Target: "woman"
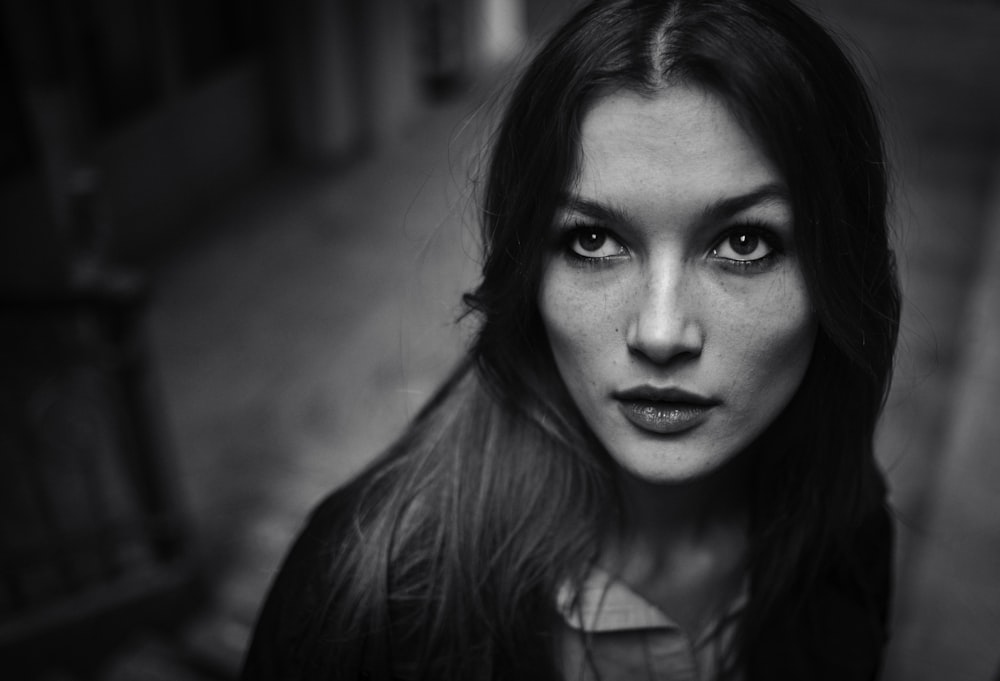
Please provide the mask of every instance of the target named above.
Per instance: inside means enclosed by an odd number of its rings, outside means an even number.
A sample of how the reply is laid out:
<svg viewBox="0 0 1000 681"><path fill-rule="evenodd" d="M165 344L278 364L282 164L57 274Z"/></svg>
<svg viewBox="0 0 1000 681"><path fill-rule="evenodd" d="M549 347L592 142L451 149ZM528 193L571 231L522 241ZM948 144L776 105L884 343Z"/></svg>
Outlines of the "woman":
<svg viewBox="0 0 1000 681"><path fill-rule="evenodd" d="M883 481L872 452L873 431L889 384L900 304L886 226L886 173L878 123L858 75L832 39L808 16L785 0L609 0L587 5L550 39L519 80L494 141L483 209L485 256L481 284L466 299L482 325L466 359L399 440L372 467L321 505L281 570L261 617L245 670L246 679L593 679L871 679L877 674L886 637L892 539Z"/></svg>

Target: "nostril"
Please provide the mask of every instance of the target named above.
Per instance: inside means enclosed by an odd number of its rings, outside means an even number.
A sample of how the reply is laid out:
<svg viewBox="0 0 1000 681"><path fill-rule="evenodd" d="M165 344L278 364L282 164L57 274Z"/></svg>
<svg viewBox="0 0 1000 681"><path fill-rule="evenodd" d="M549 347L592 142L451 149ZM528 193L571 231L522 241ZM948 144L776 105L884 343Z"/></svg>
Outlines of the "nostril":
<svg viewBox="0 0 1000 681"><path fill-rule="evenodd" d="M698 324L694 320L678 315L645 315L637 318L630 326L626 334L626 340L630 353L641 356L654 363L665 363L680 357L692 358L700 355L703 344L703 335Z"/></svg>

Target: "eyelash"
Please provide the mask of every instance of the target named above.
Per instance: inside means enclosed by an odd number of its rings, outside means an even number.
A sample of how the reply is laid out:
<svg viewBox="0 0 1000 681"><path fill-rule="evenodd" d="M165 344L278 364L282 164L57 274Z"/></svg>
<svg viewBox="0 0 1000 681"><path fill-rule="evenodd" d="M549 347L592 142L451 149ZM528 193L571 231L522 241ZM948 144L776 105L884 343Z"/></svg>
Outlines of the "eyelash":
<svg viewBox="0 0 1000 681"><path fill-rule="evenodd" d="M781 240L767 224L756 220L746 220L730 227L716 240L710 250L710 254L723 266L738 272L754 272L763 271L771 267L784 253ZM748 260L739 260L713 255L726 241L736 235L752 235L760 239L771 251L759 258Z"/></svg>
<svg viewBox="0 0 1000 681"><path fill-rule="evenodd" d="M715 240L709 250L710 257L724 267L738 273L747 273L764 271L771 267L784 252L781 241L770 226L758 220L745 220L729 227L720 237ZM574 242L586 233L600 233L617 242L627 251L629 250L611 230L591 224L579 222L568 225L563 232L560 242L560 250L576 264L588 267L604 267L621 256L616 255L592 257L582 256L573 249ZM760 239L771 250L765 256L751 260L740 260L713 255L727 240L736 235L753 235Z"/></svg>
<svg viewBox="0 0 1000 681"><path fill-rule="evenodd" d="M595 267L606 265L611 261L617 259L619 255L591 257L581 255L574 250L573 245L576 240L588 233L597 233L602 234L618 243L627 253L628 249L611 230L588 223L579 222L568 225L562 236L560 246L562 251L576 263L584 266Z"/></svg>

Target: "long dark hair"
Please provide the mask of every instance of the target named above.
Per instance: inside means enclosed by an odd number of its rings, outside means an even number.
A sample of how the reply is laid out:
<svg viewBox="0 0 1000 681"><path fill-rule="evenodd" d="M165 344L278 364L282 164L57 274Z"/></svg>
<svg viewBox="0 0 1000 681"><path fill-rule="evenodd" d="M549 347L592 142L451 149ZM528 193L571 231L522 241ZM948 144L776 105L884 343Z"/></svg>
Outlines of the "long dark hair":
<svg viewBox="0 0 1000 681"><path fill-rule="evenodd" d="M343 544L331 560L331 630L348 640L378 636L396 664L435 678L542 678L554 674L554 593L560 582L579 579L596 553L601 515L616 503L606 460L576 413L554 368L536 302L546 236L560 197L576 173L581 120L593 99L617 88L652 94L676 82L694 83L720 97L771 158L790 190L798 252L820 328L809 369L794 399L755 445L749 601L730 663L747 665L770 650L761 637L800 611L816 581L831 576L846 583L866 566L855 550L856 536L885 503L884 483L873 456L873 433L890 381L899 314L899 299L886 219L887 175L879 123L861 78L834 39L804 12L786 0L612 0L589 3L548 40L518 81L494 139L483 203L484 264L481 283L465 300L481 323L467 359L392 449L350 487L354 508ZM877 638L885 612L870 612L871 635Z"/></svg>

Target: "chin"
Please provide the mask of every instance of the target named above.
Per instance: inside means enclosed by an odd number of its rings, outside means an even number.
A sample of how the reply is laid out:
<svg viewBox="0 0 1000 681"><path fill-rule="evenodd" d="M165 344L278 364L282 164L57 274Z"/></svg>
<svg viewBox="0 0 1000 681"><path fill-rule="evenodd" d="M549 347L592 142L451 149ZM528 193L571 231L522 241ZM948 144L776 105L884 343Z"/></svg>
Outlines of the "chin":
<svg viewBox="0 0 1000 681"><path fill-rule="evenodd" d="M688 446L680 447L658 447L656 451L643 453L638 456L619 457L612 453L611 457L618 467L631 477L650 484L667 485L676 485L694 482L709 478L724 468L735 459L739 457L739 453L722 453L716 452L706 453L694 451Z"/></svg>

